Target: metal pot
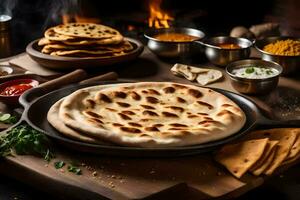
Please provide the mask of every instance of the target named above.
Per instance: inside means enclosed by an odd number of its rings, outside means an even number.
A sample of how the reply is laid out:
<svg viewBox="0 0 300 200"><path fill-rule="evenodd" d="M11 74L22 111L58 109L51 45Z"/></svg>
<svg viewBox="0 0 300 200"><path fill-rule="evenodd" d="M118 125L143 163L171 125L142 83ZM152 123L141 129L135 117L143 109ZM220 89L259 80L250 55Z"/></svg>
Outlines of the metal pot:
<svg viewBox="0 0 300 200"><path fill-rule="evenodd" d="M225 66L231 62L248 58L250 56L252 43L250 40L243 38L237 38L225 36L220 36L218 37L213 37L205 39L201 42L205 47L205 54L209 61L214 64L217 65L221 66ZM238 49L224 49L220 47L216 46L224 43L231 43L239 45L242 48Z"/></svg>
<svg viewBox="0 0 300 200"><path fill-rule="evenodd" d="M185 42L162 41L161 41L153 37L156 35L166 33L181 33L197 37L199 38L199 40L205 37L205 34L201 31L196 29L190 28L164 28L162 29L151 29L145 32L144 36L148 39L148 41L147 45L150 50L158 56L161 57L169 58L188 57L201 53L202 47L197 41Z"/></svg>

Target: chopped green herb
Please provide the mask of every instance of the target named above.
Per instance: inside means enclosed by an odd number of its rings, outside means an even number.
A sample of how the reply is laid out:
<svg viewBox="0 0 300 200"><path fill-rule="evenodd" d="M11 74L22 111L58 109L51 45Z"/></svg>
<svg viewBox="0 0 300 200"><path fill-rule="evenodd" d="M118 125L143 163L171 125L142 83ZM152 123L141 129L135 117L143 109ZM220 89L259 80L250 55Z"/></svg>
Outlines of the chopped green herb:
<svg viewBox="0 0 300 200"><path fill-rule="evenodd" d="M68 167L68 171L73 173L77 175L81 175L82 173L81 169L76 166L72 165L69 165Z"/></svg>
<svg viewBox="0 0 300 200"><path fill-rule="evenodd" d="M52 152L51 152L49 148L50 144L48 138L42 133L30 127L30 126L26 124L22 124L10 130L5 135L0 138L0 157L10 155L14 152L17 154L23 155L26 154L30 154L40 156L44 158L45 160L50 161L54 156Z"/></svg>
<svg viewBox="0 0 300 200"><path fill-rule="evenodd" d="M65 166L65 162L63 161L58 161L54 163L55 168L58 169L59 169Z"/></svg>
<svg viewBox="0 0 300 200"><path fill-rule="evenodd" d="M245 72L249 74L254 72L256 70L252 67L247 68L245 71Z"/></svg>
<svg viewBox="0 0 300 200"><path fill-rule="evenodd" d="M12 116L11 114L7 113L0 113L0 122L2 122L6 124L15 124L18 120L16 116Z"/></svg>

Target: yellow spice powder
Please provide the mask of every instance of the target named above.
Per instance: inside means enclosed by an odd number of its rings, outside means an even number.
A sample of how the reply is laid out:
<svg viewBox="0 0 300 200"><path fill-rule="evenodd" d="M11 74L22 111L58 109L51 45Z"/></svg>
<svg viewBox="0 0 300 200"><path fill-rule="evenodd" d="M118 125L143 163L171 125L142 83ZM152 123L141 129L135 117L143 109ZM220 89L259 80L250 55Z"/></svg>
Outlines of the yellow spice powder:
<svg viewBox="0 0 300 200"><path fill-rule="evenodd" d="M264 46L263 50L269 53L277 55L294 56L299 56L300 54L300 41L292 40L293 39L288 39L286 40L279 40L273 43L267 44L269 45Z"/></svg>

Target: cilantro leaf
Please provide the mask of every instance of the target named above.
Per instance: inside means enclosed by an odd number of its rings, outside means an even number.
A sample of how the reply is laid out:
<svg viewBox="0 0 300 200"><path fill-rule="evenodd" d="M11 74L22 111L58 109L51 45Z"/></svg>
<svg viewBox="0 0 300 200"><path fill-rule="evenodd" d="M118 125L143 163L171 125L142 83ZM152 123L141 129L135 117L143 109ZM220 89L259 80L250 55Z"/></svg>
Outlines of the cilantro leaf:
<svg viewBox="0 0 300 200"><path fill-rule="evenodd" d="M58 169L59 169L65 166L65 162L63 161L58 161L54 163L55 168Z"/></svg>

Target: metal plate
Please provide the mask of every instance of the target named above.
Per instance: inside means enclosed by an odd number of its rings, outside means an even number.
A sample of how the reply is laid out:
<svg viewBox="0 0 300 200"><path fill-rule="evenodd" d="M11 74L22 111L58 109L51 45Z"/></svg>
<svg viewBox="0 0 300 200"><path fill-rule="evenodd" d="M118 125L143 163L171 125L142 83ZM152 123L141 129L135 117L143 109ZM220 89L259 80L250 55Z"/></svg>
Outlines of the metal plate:
<svg viewBox="0 0 300 200"><path fill-rule="evenodd" d="M23 116L23 120L27 121L32 127L44 133L58 142L68 147L77 151L88 152L99 154L132 157L170 157L191 155L211 151L217 147L232 141L242 136L255 126L259 114L259 110L254 103L246 98L234 93L219 89L212 89L223 94L232 100L240 106L246 115L246 122L243 128L238 132L233 135L223 139L212 142L197 145L181 147L155 148L127 147L117 145L113 146L94 144L86 143L68 138L64 136L54 129L47 121L47 115L48 111L53 104L60 99L81 88L101 84L124 83L119 81L117 82L104 82L82 85L73 85L54 91L42 96L25 106L25 110ZM26 96L33 96L41 91L36 88L26 93Z"/></svg>

